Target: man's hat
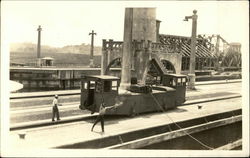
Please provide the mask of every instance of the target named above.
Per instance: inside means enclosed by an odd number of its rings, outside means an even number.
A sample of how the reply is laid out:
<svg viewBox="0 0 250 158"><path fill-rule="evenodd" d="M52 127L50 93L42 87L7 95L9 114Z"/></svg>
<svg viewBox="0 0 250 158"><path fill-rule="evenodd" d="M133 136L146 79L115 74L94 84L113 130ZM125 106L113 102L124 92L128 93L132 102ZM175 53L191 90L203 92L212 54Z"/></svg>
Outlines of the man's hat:
<svg viewBox="0 0 250 158"><path fill-rule="evenodd" d="M58 96L56 93L55 97L57 98Z"/></svg>

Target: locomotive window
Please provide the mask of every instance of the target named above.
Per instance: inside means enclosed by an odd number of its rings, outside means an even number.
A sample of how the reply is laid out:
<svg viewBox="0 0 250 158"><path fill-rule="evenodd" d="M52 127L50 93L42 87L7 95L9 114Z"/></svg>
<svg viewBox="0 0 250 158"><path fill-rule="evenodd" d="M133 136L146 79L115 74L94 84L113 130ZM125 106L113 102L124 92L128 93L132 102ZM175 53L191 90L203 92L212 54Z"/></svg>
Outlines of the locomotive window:
<svg viewBox="0 0 250 158"><path fill-rule="evenodd" d="M112 90L116 90L118 85L117 86L117 81L112 81Z"/></svg>
<svg viewBox="0 0 250 158"><path fill-rule="evenodd" d="M176 82L174 78L172 84L174 86L176 86Z"/></svg>
<svg viewBox="0 0 250 158"><path fill-rule="evenodd" d="M87 89L87 83L85 81L83 84L83 89Z"/></svg>
<svg viewBox="0 0 250 158"><path fill-rule="evenodd" d="M101 92L102 90L102 83L100 82L96 82L96 92Z"/></svg>
<svg viewBox="0 0 250 158"><path fill-rule="evenodd" d="M95 81L90 81L90 89L95 89Z"/></svg>
<svg viewBox="0 0 250 158"><path fill-rule="evenodd" d="M111 90L112 82L113 81L104 81L104 92L109 92Z"/></svg>
<svg viewBox="0 0 250 158"><path fill-rule="evenodd" d="M169 81L169 85L172 86L173 80L174 79L170 79Z"/></svg>
<svg viewBox="0 0 250 158"><path fill-rule="evenodd" d="M186 82L186 78L182 78L182 81L183 83Z"/></svg>
<svg viewBox="0 0 250 158"><path fill-rule="evenodd" d="M177 83L181 83L181 78L178 78L177 81Z"/></svg>
<svg viewBox="0 0 250 158"><path fill-rule="evenodd" d="M117 81L112 81L112 87L117 86Z"/></svg>
<svg viewBox="0 0 250 158"><path fill-rule="evenodd" d="M181 84L181 78L177 78L177 85L180 86Z"/></svg>

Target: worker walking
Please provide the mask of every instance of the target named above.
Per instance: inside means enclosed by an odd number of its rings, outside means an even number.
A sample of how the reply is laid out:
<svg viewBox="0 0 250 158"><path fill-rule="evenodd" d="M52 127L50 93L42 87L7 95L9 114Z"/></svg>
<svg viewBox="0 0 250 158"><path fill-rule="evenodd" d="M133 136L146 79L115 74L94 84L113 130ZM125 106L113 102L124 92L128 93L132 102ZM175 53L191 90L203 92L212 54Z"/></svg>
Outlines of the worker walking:
<svg viewBox="0 0 250 158"><path fill-rule="evenodd" d="M60 121L60 118L58 106L61 106L61 104L59 104L58 99L58 95L55 95L55 97L52 104L53 105L52 110L52 121L55 121L54 117L55 118L56 115L58 121L59 119Z"/></svg>
<svg viewBox="0 0 250 158"><path fill-rule="evenodd" d="M121 103L117 98L115 98L116 102L116 104L112 106L106 107L104 101L103 96L102 98L102 102L99 108L99 114L96 119L91 129L92 132L95 126L98 122L102 122L101 123L102 132L104 132L104 116L106 113L107 109L113 109L113 110L117 108L117 107L122 105L122 101Z"/></svg>
<svg viewBox="0 0 250 158"><path fill-rule="evenodd" d="M98 122L102 122L101 123L102 132L104 132L104 116L106 111L106 107L105 107L104 103L101 103L100 107L99 108L99 114L96 119L96 120L93 125L91 129L92 132L94 127Z"/></svg>

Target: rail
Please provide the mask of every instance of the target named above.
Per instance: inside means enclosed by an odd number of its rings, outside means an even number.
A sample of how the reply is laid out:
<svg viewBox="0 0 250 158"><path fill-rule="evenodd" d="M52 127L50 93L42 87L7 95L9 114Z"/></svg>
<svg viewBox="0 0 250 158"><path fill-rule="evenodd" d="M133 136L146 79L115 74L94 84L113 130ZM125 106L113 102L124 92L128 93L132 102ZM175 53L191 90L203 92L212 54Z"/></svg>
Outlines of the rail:
<svg viewBox="0 0 250 158"><path fill-rule="evenodd" d="M88 115L82 116L78 116L67 118L64 119L57 122L52 122L47 120L38 122L36 123L22 123L11 126L10 127L10 131L20 130L24 129L40 127L47 126L51 126L60 124L73 123L71 122L83 121L95 119L93 118L96 117L96 114L90 115L86 114ZM212 98L207 99L203 100L200 99L192 101L189 101L182 105L182 106L194 104L198 104L203 103L217 101L231 99L235 98L239 98L242 96L240 95L232 95L232 96Z"/></svg>
<svg viewBox="0 0 250 158"><path fill-rule="evenodd" d="M50 92L52 91L44 92L39 93L41 92L36 93L38 94L31 93L33 94L16 94L14 93L10 94L10 99L17 99L34 98L48 97L52 97L56 94L57 94L61 96L79 95L80 95L80 90L67 90L67 92L65 91L56 91ZM202 86L205 85L220 84L237 83L242 82L242 80L241 79L237 80L239 79L234 80L236 79L232 80L226 80L212 81L202 82L204 81L200 82L196 82L196 85ZM46 94L43 94L41 93L45 93Z"/></svg>

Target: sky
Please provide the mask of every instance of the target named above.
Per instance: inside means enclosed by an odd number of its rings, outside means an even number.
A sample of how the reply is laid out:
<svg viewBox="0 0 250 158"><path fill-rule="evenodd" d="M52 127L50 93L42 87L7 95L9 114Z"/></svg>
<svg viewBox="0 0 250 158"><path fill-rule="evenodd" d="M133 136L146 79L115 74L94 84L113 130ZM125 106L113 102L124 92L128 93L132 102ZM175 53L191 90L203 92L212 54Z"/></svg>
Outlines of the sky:
<svg viewBox="0 0 250 158"><path fill-rule="evenodd" d="M38 25L42 26L41 44L59 47L67 45L90 44L91 37L88 35L93 29L97 34L95 37L95 45L102 46L102 39L113 39L117 41L123 41L124 13L126 7L156 7L156 19L161 20L160 33L165 34L187 36L191 36L192 21L187 22L183 21L184 17L192 15L192 11L196 8L198 17L197 34L219 34L229 42L238 42L242 44L242 51L248 51L248 29L249 25L248 8L248 1L183 1L117 1L33 1L4 1L2 4L2 30L5 36L2 36L11 43L20 42L28 42L37 43L37 31Z"/></svg>

